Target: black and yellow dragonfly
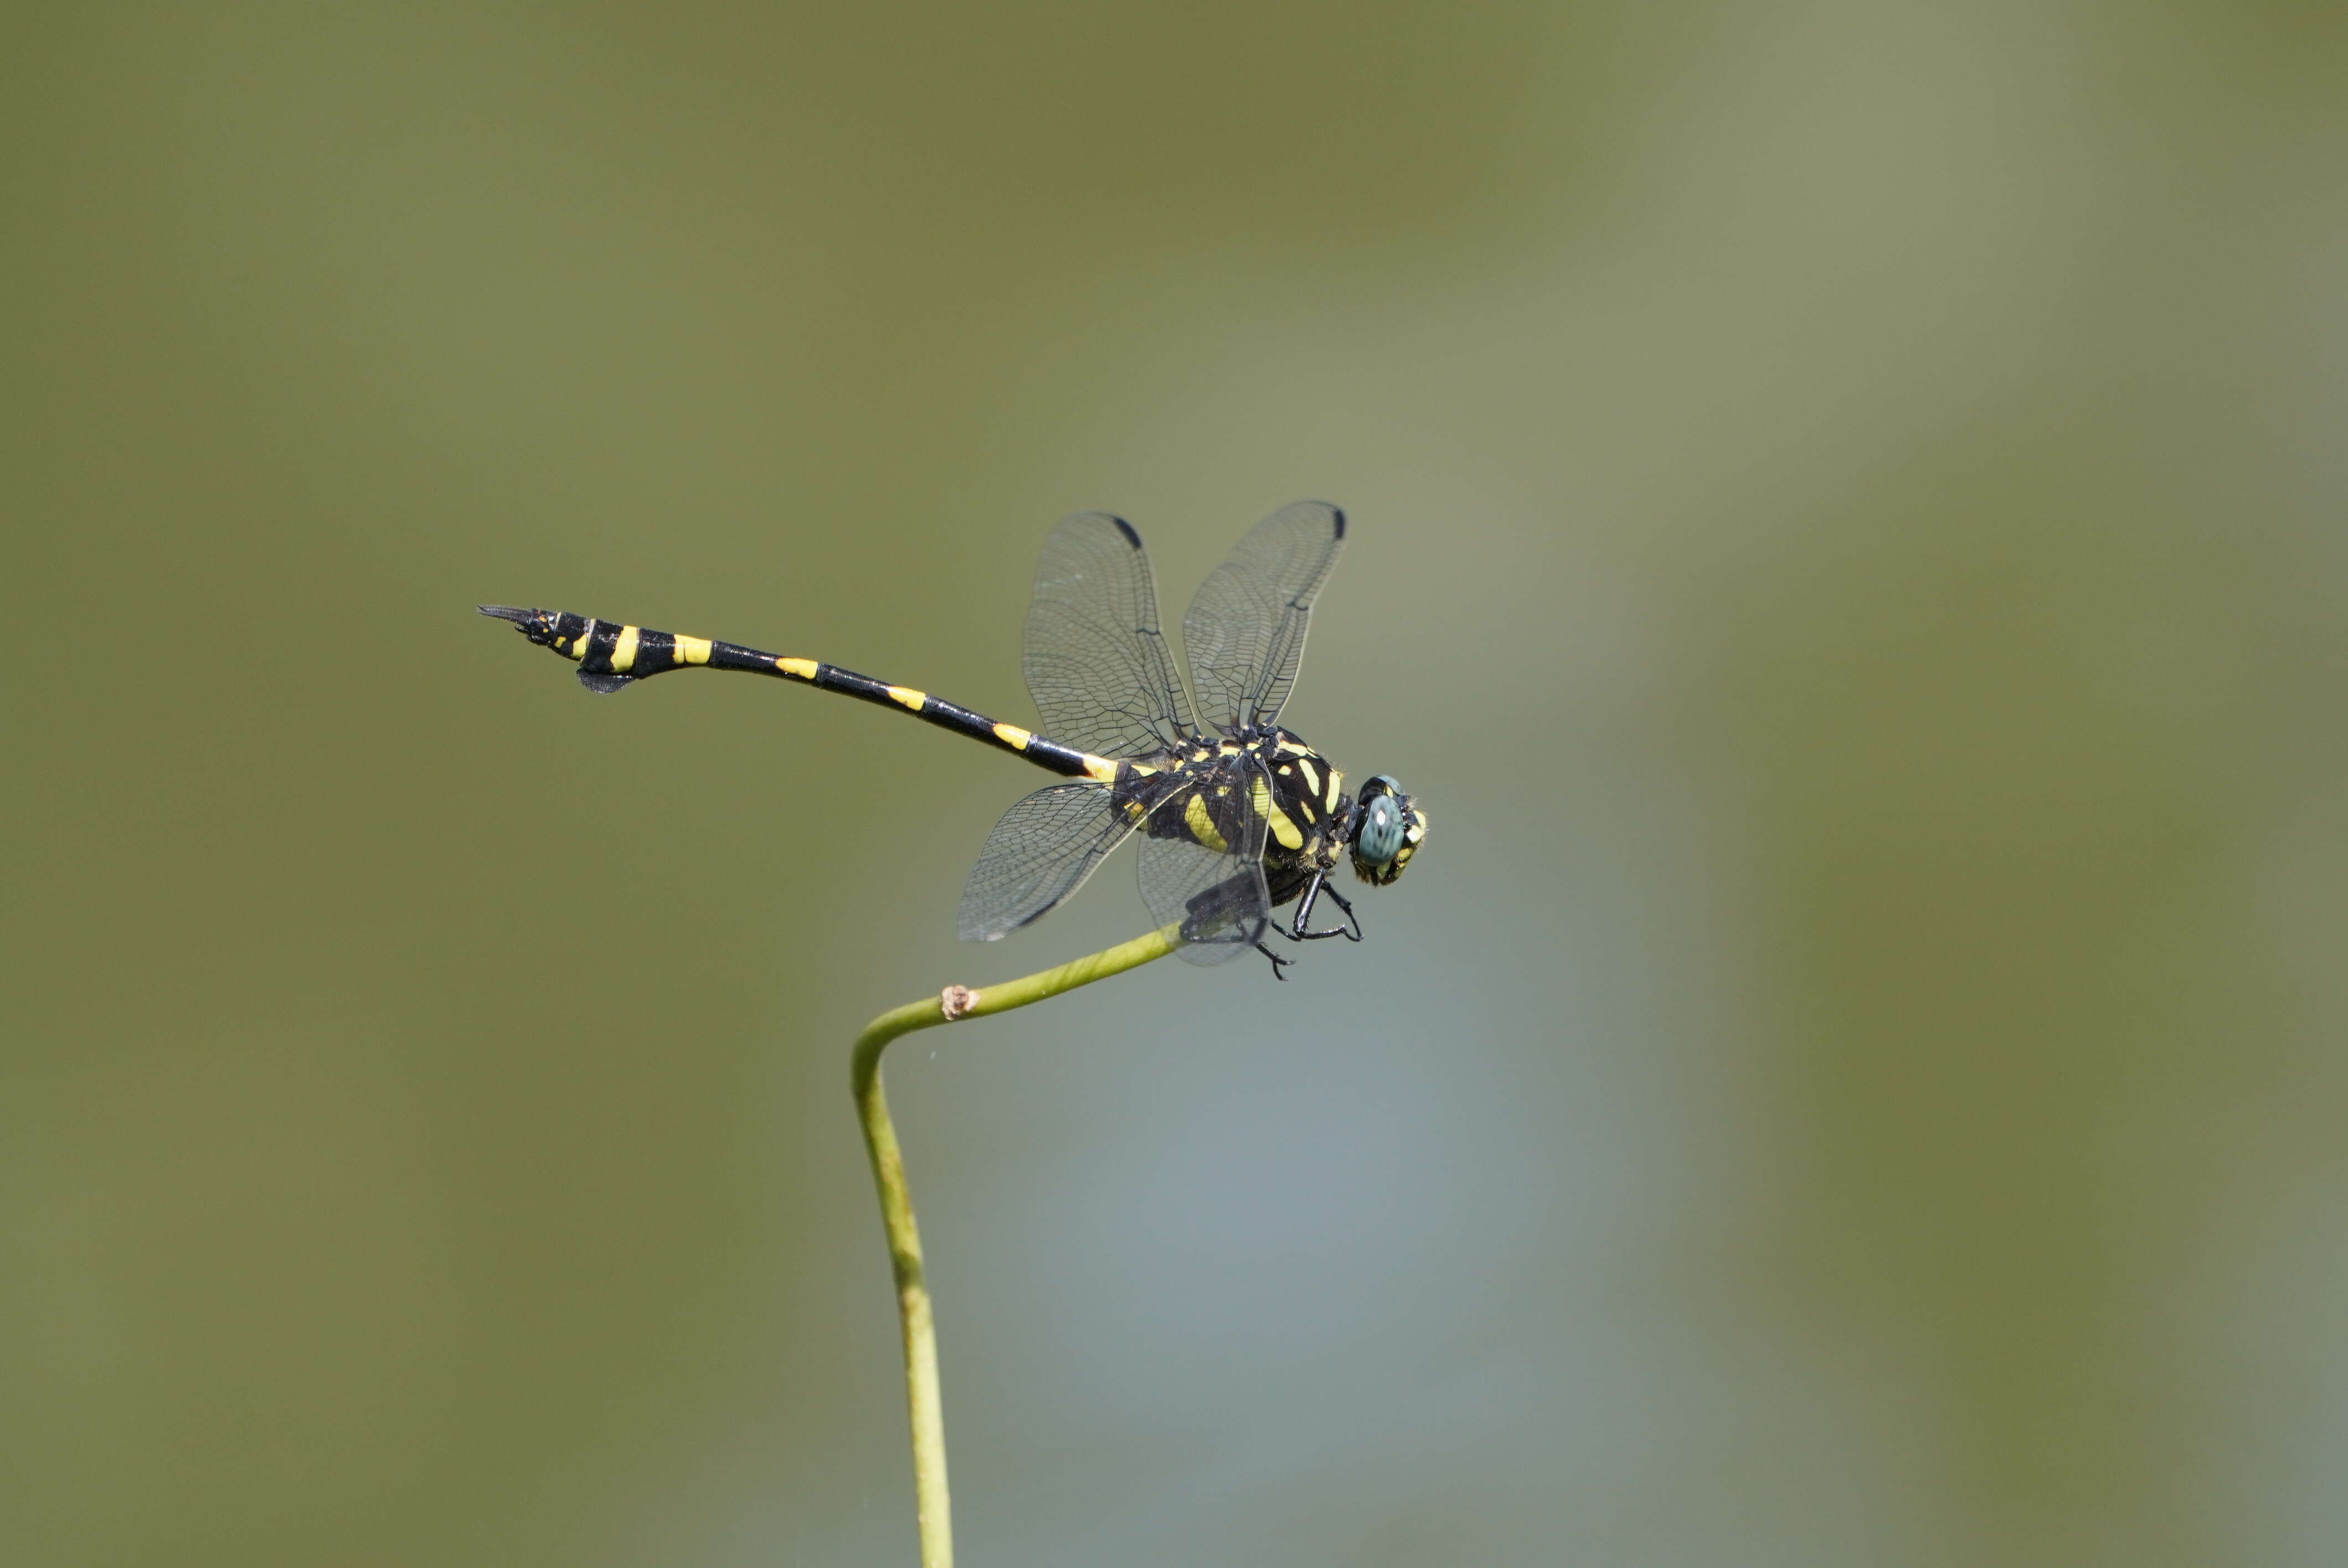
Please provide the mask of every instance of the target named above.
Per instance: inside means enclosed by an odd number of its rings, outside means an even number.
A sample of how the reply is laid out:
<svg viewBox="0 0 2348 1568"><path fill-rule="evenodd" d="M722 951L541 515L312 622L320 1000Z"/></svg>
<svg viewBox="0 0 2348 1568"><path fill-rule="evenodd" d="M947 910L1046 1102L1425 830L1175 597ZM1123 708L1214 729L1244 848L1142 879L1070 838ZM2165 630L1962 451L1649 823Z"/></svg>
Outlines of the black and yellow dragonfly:
<svg viewBox="0 0 2348 1568"><path fill-rule="evenodd" d="M1277 722L1301 663L1312 607L1343 548L1346 519L1336 507L1303 500L1278 510L1250 531L1195 594L1182 622L1195 710L1160 627L1152 575L1140 537L1125 519L1099 512L1075 513L1057 525L1043 549L1024 636L1024 671L1046 734L996 721L935 696L818 661L566 612L483 605L480 613L510 621L531 641L577 661L581 684L606 694L657 674L692 667L739 671L797 681L898 710L1014 753L1068 780L1023 798L998 821L967 881L958 921L964 940L993 941L1033 922L1073 895L1109 851L1138 832L1141 897L1159 925L1178 928L1184 958L1211 965L1253 947L1281 969L1289 961L1263 943L1272 930L1294 941L1362 935L1351 904L1326 881L1342 858L1370 886L1395 881L1423 842L1427 818L1392 776L1379 775L1348 796L1342 772ZM1308 921L1323 896L1344 913L1344 925L1313 930ZM1293 902L1294 913L1283 927L1271 912Z"/></svg>

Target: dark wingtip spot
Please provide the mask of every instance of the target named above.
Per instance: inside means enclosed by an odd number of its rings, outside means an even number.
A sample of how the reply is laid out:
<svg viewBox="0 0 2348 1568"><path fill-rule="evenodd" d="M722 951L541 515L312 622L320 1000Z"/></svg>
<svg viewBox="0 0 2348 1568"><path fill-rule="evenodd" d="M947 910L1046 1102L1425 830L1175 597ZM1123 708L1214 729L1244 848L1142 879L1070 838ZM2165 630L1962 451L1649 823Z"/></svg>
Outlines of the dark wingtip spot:
<svg viewBox="0 0 2348 1568"><path fill-rule="evenodd" d="M1344 510L1333 506L1331 509L1333 521L1334 538L1343 540L1346 532L1346 519Z"/></svg>
<svg viewBox="0 0 2348 1568"><path fill-rule="evenodd" d="M1137 550L1143 548L1142 541L1135 528L1124 518L1111 515L1109 519L1120 532L1130 546Z"/></svg>

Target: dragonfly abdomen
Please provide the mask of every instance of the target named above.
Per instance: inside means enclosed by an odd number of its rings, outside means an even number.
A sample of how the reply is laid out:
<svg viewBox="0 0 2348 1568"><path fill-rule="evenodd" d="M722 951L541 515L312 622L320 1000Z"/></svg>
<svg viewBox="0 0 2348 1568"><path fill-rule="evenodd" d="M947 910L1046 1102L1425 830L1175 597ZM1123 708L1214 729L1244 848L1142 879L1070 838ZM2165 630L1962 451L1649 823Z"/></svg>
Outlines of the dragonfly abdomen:
<svg viewBox="0 0 2348 1568"><path fill-rule="evenodd" d="M577 662L580 682L597 693L613 693L638 680L680 669L697 667L743 671L794 681L901 712L1014 754L1061 776L1110 784L1137 765L1088 753L913 688L891 683L819 661L775 654L726 641L683 635L572 613L483 605L480 613L510 621L530 641Z"/></svg>

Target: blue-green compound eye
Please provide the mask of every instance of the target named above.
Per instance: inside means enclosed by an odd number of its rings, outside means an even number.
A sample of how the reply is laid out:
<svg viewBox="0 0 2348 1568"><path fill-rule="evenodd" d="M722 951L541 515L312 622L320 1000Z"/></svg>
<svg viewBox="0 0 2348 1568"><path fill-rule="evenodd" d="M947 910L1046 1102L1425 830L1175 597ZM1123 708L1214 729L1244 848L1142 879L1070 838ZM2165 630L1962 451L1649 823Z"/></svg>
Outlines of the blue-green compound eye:
<svg viewBox="0 0 2348 1568"><path fill-rule="evenodd" d="M1351 852L1356 876L1374 885L1386 885L1397 877L1416 848L1416 837L1423 833L1423 819L1392 775L1377 775L1365 784L1358 803Z"/></svg>
<svg viewBox="0 0 2348 1568"><path fill-rule="evenodd" d="M1405 822L1394 780L1383 776L1372 782L1385 784L1392 793L1374 794L1365 803L1365 817L1356 845L1362 858L1375 863L1390 862L1398 853L1404 842Z"/></svg>

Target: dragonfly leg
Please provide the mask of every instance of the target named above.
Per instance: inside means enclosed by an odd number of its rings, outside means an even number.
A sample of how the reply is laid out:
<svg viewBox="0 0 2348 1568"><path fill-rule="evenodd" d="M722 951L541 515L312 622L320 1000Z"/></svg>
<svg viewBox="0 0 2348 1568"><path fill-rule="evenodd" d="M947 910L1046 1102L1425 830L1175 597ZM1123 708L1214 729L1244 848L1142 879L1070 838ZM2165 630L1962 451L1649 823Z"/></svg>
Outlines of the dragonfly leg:
<svg viewBox="0 0 2348 1568"><path fill-rule="evenodd" d="M1357 918L1349 901L1325 882L1326 871L1315 872L1308 884L1286 934L1295 940L1319 939L1341 936L1356 942L1363 939ZM1347 917L1344 927L1317 931L1305 928L1318 898L1325 894Z"/></svg>
<svg viewBox="0 0 2348 1568"><path fill-rule="evenodd" d="M1277 954L1259 939L1253 946L1272 963L1275 979L1285 980L1284 967L1295 961Z"/></svg>
<svg viewBox="0 0 2348 1568"><path fill-rule="evenodd" d="M1349 940L1359 942L1364 938L1356 915L1350 901L1332 886L1323 889L1332 900L1335 902L1347 919L1344 933Z"/></svg>

